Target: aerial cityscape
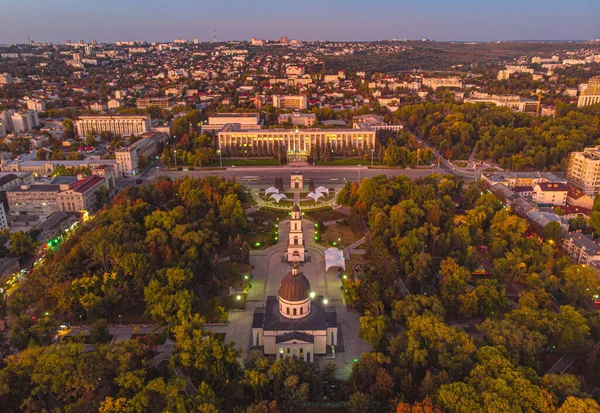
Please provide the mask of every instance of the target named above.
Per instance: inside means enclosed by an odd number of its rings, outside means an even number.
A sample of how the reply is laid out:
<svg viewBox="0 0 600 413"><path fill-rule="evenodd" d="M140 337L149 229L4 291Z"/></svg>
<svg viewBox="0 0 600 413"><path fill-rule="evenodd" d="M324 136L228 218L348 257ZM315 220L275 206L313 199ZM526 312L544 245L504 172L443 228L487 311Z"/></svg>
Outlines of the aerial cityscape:
<svg viewBox="0 0 600 413"><path fill-rule="evenodd" d="M303 7L286 2L116 2L31 1L3 6L6 23L0 27L0 412L129 413L195 412L212 413L600 413L600 23L600 2L505 1L502 9L490 2L428 0L420 3L307 0Z"/></svg>

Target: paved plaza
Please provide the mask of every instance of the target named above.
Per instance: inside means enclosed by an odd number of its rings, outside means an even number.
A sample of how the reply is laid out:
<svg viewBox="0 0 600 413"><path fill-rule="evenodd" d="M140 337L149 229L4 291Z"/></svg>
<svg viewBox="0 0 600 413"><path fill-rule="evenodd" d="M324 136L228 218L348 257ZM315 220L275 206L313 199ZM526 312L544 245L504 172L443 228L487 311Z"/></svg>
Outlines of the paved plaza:
<svg viewBox="0 0 600 413"><path fill-rule="evenodd" d="M315 357L315 361L319 363L335 362L339 367L338 373L341 378L345 377L349 374L353 360L362 354L370 350L370 346L358 337L359 321L360 314L353 311L347 311L344 302L341 279L339 277L337 268L332 268L325 273L325 247L314 242L314 225L312 221L303 219L303 229L308 261L300 264L300 271L309 279L312 291L327 298L330 306L335 306L337 313L338 323L342 336L344 351L335 354L335 358ZM212 326L206 327L215 333L225 333L225 341L229 343L233 342L245 352L250 348L252 316L255 308L263 306L267 296L276 296L283 277L291 271L291 264L282 260L286 251L289 228L289 220L279 222L279 242L275 245L261 251L253 250L250 255L250 263L254 265L252 287L248 292L245 311L241 312L231 312L228 325L222 326Z"/></svg>

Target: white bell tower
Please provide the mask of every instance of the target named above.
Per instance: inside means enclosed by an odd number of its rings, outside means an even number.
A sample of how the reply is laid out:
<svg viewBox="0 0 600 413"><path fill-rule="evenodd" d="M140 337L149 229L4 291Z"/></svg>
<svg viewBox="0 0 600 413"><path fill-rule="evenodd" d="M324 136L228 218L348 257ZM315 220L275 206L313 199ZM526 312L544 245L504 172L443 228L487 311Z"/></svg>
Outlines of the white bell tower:
<svg viewBox="0 0 600 413"><path fill-rule="evenodd" d="M302 222L302 215L299 207L294 203L291 214L290 223L289 240L288 244L287 257L287 262L305 262L305 249L303 237Z"/></svg>

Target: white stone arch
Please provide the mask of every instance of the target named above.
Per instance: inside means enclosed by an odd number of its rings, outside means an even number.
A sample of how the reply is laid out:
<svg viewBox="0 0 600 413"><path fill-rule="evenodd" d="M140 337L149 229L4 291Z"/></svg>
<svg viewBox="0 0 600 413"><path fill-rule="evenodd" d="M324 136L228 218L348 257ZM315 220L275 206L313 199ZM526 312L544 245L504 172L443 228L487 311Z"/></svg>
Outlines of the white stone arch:
<svg viewBox="0 0 600 413"><path fill-rule="evenodd" d="M327 194L328 197L329 195L329 189L325 187L321 186L319 187L317 187L315 191L317 193L323 193Z"/></svg>
<svg viewBox="0 0 600 413"><path fill-rule="evenodd" d="M270 198L270 199L274 199L278 204L281 199L287 199L287 196L284 194L272 194Z"/></svg>
<svg viewBox="0 0 600 413"><path fill-rule="evenodd" d="M318 193L312 192L311 192L307 195L307 199L308 198L314 199L315 203L319 200L317 199L324 197L323 193L321 192L316 192Z"/></svg>
<svg viewBox="0 0 600 413"><path fill-rule="evenodd" d="M279 194L279 189L274 187L270 187L265 190L265 196L269 195L270 193Z"/></svg>

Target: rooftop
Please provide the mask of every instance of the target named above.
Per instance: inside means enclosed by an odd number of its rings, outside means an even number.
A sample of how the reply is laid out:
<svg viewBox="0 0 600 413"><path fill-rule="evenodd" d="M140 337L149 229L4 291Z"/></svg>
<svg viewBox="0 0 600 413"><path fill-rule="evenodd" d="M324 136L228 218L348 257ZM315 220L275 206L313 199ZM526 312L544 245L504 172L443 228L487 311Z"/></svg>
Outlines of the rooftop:
<svg viewBox="0 0 600 413"><path fill-rule="evenodd" d="M254 314L252 328L262 328L267 331L298 331L325 330L329 327L337 327L337 316L334 308L325 308L323 304L324 296L317 296L312 299L311 304L311 310L309 314L301 318L297 319L286 318L280 314L278 298L275 296L267 296L266 308L257 308Z"/></svg>

